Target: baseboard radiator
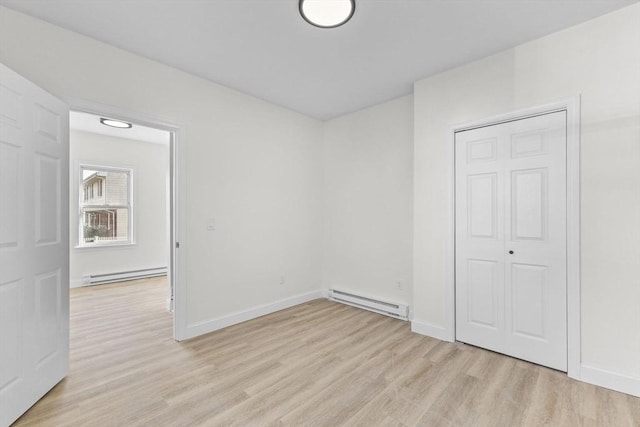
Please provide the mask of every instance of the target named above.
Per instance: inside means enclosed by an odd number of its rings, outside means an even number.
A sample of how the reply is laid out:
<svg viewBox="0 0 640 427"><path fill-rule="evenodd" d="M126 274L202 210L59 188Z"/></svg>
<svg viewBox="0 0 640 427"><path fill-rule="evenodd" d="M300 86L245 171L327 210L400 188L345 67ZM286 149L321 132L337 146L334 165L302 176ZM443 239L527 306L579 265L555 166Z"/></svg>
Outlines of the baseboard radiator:
<svg viewBox="0 0 640 427"><path fill-rule="evenodd" d="M338 302L378 313L406 321L409 319L409 308L407 305L383 301L346 292L334 289L329 289L329 299Z"/></svg>
<svg viewBox="0 0 640 427"><path fill-rule="evenodd" d="M159 267L157 268L153 268L120 272L103 274L89 275L82 277L82 286L91 285L104 284L108 283L132 280L167 275L167 267Z"/></svg>

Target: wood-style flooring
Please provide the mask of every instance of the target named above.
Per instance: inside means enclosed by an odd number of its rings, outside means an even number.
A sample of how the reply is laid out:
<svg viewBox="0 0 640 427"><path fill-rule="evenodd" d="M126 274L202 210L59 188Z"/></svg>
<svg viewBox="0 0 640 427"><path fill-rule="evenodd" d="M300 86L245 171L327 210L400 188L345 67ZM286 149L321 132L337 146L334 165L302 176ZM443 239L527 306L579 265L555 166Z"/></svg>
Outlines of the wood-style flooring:
<svg viewBox="0 0 640 427"><path fill-rule="evenodd" d="M118 284L71 289L71 358L69 375L16 422L16 426L393 426L640 426L640 399L576 381L559 372L463 344L451 344L412 333L408 323L325 300L317 300L178 344L172 340L172 316L165 310L166 284L163 278Z"/></svg>

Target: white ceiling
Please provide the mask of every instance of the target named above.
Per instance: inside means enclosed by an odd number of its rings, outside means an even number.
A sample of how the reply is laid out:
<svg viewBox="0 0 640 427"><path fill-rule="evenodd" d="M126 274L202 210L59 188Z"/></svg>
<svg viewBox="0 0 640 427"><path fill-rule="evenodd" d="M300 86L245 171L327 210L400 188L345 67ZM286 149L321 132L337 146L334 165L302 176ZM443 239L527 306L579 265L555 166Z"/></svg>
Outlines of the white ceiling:
<svg viewBox="0 0 640 427"><path fill-rule="evenodd" d="M100 121L101 116L80 112L70 111L70 129L132 140L168 145L170 142L170 132L140 125L133 123L132 127L127 129L116 128L103 125Z"/></svg>
<svg viewBox="0 0 640 427"><path fill-rule="evenodd" d="M356 0L356 11L352 20L344 26L334 29L319 29L308 24L298 15L298 0L0 0L0 4L224 85L320 119L326 119L411 93L413 81L540 37L639 1L635 0Z"/></svg>

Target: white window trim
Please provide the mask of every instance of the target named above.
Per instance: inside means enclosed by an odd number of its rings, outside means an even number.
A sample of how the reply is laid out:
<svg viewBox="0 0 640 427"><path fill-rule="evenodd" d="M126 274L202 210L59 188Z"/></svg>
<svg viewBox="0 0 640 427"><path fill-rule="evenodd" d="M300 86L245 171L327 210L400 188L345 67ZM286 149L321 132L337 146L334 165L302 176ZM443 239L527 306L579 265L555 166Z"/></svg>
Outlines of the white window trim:
<svg viewBox="0 0 640 427"><path fill-rule="evenodd" d="M78 234L75 249L89 249L113 247L127 247L136 246L134 219L135 214L134 197L134 179L135 171L133 167L114 166L101 164L96 164L84 162L77 162L76 167L76 174L75 191L77 192L76 203L76 223ZM82 205L84 201L84 197L82 189L83 177L83 170L92 170L93 169L103 171L126 173L129 175L128 190L128 197L129 201L128 205L114 205L109 207L118 208L125 208L129 209L128 221L129 239L126 241L108 241L87 243L83 241L83 226L82 215L83 209L104 207L104 205ZM106 184L103 193L106 201Z"/></svg>

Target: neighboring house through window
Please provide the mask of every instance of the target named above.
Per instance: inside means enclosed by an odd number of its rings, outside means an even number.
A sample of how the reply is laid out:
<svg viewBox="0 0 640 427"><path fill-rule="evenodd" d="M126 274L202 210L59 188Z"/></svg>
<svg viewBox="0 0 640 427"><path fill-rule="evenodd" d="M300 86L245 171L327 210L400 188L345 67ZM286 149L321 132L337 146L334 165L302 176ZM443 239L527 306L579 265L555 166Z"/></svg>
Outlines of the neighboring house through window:
<svg viewBox="0 0 640 427"><path fill-rule="evenodd" d="M80 180L79 227L80 237L79 246L85 246L133 243L132 234L132 170L122 168L80 165Z"/></svg>

